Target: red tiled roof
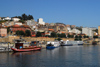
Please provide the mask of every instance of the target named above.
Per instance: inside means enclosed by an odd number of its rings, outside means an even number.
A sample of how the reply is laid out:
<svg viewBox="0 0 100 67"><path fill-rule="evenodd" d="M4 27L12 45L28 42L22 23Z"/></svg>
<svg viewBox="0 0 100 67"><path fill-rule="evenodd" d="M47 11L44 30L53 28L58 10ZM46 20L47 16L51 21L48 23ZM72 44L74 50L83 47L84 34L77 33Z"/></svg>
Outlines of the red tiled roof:
<svg viewBox="0 0 100 67"><path fill-rule="evenodd" d="M50 33L46 33L44 34L48 34Z"/></svg>
<svg viewBox="0 0 100 67"><path fill-rule="evenodd" d="M18 24L11 26L14 28L20 28L22 27L27 28L31 28L27 25L16 25Z"/></svg>
<svg viewBox="0 0 100 67"><path fill-rule="evenodd" d="M64 33L66 32L62 32L60 33Z"/></svg>
<svg viewBox="0 0 100 67"><path fill-rule="evenodd" d="M7 27L0 26L0 28L5 28Z"/></svg>
<svg viewBox="0 0 100 67"><path fill-rule="evenodd" d="M54 29L47 29L50 31L54 31Z"/></svg>
<svg viewBox="0 0 100 67"><path fill-rule="evenodd" d="M32 35L32 37L35 37L37 35Z"/></svg>
<svg viewBox="0 0 100 67"><path fill-rule="evenodd" d="M77 34L80 35L87 35L85 34Z"/></svg>
<svg viewBox="0 0 100 67"><path fill-rule="evenodd" d="M16 24L16 25L11 26L13 27L20 27L20 26Z"/></svg>
<svg viewBox="0 0 100 67"><path fill-rule="evenodd" d="M24 27L30 27L27 25L21 25Z"/></svg>

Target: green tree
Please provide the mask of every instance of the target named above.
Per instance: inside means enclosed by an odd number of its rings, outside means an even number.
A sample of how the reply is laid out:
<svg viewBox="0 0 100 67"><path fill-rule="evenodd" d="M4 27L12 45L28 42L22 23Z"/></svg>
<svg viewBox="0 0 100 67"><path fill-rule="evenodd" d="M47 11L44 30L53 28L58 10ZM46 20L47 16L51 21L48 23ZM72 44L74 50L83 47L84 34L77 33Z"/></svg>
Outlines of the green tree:
<svg viewBox="0 0 100 67"><path fill-rule="evenodd" d="M66 36L69 38L72 36L69 34Z"/></svg>
<svg viewBox="0 0 100 67"><path fill-rule="evenodd" d="M9 33L11 31L9 26L7 29L7 33Z"/></svg>
<svg viewBox="0 0 100 67"><path fill-rule="evenodd" d="M82 37L87 38L87 36L85 35Z"/></svg>
<svg viewBox="0 0 100 67"><path fill-rule="evenodd" d="M67 36L63 33L61 34L60 35L61 38L65 38Z"/></svg>
<svg viewBox="0 0 100 67"><path fill-rule="evenodd" d="M16 35L20 35L20 31L18 31L20 30L16 31Z"/></svg>
<svg viewBox="0 0 100 67"><path fill-rule="evenodd" d="M25 21L23 20L19 20L19 22L25 23Z"/></svg>
<svg viewBox="0 0 100 67"><path fill-rule="evenodd" d="M89 36L85 36L88 38L89 38Z"/></svg>
<svg viewBox="0 0 100 67"><path fill-rule="evenodd" d="M51 37L57 37L57 34L54 32L52 32L51 35Z"/></svg>
<svg viewBox="0 0 100 67"><path fill-rule="evenodd" d="M25 36L31 36L31 31L30 30L26 30L25 32Z"/></svg>
<svg viewBox="0 0 100 67"><path fill-rule="evenodd" d="M22 31L20 31L20 35L24 36L26 34Z"/></svg>
<svg viewBox="0 0 100 67"><path fill-rule="evenodd" d="M70 35L69 39L70 38L74 38L74 35Z"/></svg>
<svg viewBox="0 0 100 67"><path fill-rule="evenodd" d="M93 36L93 38L98 38L98 36Z"/></svg>
<svg viewBox="0 0 100 67"><path fill-rule="evenodd" d="M57 37L61 37L61 35L59 34L57 34Z"/></svg>
<svg viewBox="0 0 100 67"><path fill-rule="evenodd" d="M73 39L76 41L78 41L78 38Z"/></svg>
<svg viewBox="0 0 100 67"><path fill-rule="evenodd" d="M41 32L37 32L36 37L41 37L42 36Z"/></svg>
<svg viewBox="0 0 100 67"><path fill-rule="evenodd" d="M79 30L82 31L82 28L84 27L77 27L75 28Z"/></svg>
<svg viewBox="0 0 100 67"><path fill-rule="evenodd" d="M98 29L94 30L92 30L98 33Z"/></svg>
<svg viewBox="0 0 100 67"><path fill-rule="evenodd" d="M80 37L76 35L75 38L79 38Z"/></svg>
<svg viewBox="0 0 100 67"><path fill-rule="evenodd" d="M22 14L22 20L27 20L27 16L24 12L24 14Z"/></svg>
<svg viewBox="0 0 100 67"><path fill-rule="evenodd" d="M0 24L7 21L8 20L0 20Z"/></svg>
<svg viewBox="0 0 100 67"><path fill-rule="evenodd" d="M81 40L82 36L80 35L78 36L76 35L74 40L77 41L81 41L82 39Z"/></svg>
<svg viewBox="0 0 100 67"><path fill-rule="evenodd" d="M34 19L32 15L28 15L27 19L28 17L28 20Z"/></svg>
<svg viewBox="0 0 100 67"><path fill-rule="evenodd" d="M59 41L63 39L60 38L56 38L58 39L54 39Z"/></svg>
<svg viewBox="0 0 100 67"><path fill-rule="evenodd" d="M81 34L80 36L79 34L79 38L82 38Z"/></svg>
<svg viewBox="0 0 100 67"><path fill-rule="evenodd" d="M19 35L24 36L26 34L22 31L18 31L20 30L16 31L16 35Z"/></svg>
<svg viewBox="0 0 100 67"><path fill-rule="evenodd" d="M16 17L19 18L21 21L22 19L22 17L20 16Z"/></svg>

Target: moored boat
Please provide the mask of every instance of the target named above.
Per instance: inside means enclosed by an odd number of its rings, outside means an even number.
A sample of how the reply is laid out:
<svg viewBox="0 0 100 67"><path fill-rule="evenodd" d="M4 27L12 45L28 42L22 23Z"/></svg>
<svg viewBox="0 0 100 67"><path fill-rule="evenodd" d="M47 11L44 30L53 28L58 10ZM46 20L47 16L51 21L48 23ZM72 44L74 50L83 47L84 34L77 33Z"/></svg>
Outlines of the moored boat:
<svg viewBox="0 0 100 67"><path fill-rule="evenodd" d="M83 45L84 44L83 41L77 41L78 46L79 45Z"/></svg>
<svg viewBox="0 0 100 67"><path fill-rule="evenodd" d="M74 46L83 45L83 41L72 41L66 40L68 41L63 41L59 42L61 43L61 46Z"/></svg>
<svg viewBox="0 0 100 67"><path fill-rule="evenodd" d="M23 43L21 39L17 40L15 40L15 47L14 48L10 48L15 52L23 52L32 51L41 50L41 47L35 46L31 45L33 46L25 46L24 48Z"/></svg>
<svg viewBox="0 0 100 67"><path fill-rule="evenodd" d="M73 46L72 41L66 40L68 41L61 41L61 46Z"/></svg>
<svg viewBox="0 0 100 67"><path fill-rule="evenodd" d="M32 47L34 48L26 47L28 48L23 48L19 49L15 48L10 48L15 52L21 52L34 51L41 50L41 47Z"/></svg>
<svg viewBox="0 0 100 67"><path fill-rule="evenodd" d="M98 42L94 41L93 40L92 45L97 45L97 43Z"/></svg>
<svg viewBox="0 0 100 67"><path fill-rule="evenodd" d="M47 41L46 49L53 49L59 47L60 45L59 41L49 41L48 43Z"/></svg>

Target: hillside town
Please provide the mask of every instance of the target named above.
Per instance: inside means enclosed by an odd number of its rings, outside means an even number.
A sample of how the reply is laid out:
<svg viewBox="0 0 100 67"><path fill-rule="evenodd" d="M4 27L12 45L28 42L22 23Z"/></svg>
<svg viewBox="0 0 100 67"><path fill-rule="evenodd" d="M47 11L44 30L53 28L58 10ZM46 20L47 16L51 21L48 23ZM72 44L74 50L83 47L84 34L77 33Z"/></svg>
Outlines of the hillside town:
<svg viewBox="0 0 100 67"><path fill-rule="evenodd" d="M95 36L97 39L100 34L100 30L99 32L100 27L97 28L99 29L96 28L97 27L81 27L83 26L78 27L75 25L68 25L68 23L66 24L58 22L56 23L46 23L44 19L43 21L43 18L36 19L38 20L36 21L35 21L32 15L27 16L26 14L22 14L22 16L16 17L18 16L13 17L9 18L11 17L0 17L0 37L13 36L21 36L25 37L23 36L32 37L54 37L69 38L75 38L77 36L81 36L83 38L87 38L85 37L90 38L94 38Z"/></svg>
<svg viewBox="0 0 100 67"><path fill-rule="evenodd" d="M0 14L0 67L100 67L100 8L100 0L0 0L0 9L1 7Z"/></svg>
<svg viewBox="0 0 100 67"><path fill-rule="evenodd" d="M46 36L51 37L49 36L53 37L51 36L55 37L56 36L51 34L54 33L58 34L58 38L59 37L61 33L63 36L61 37L71 38L69 37L74 38L75 36L79 36L79 35L83 37L83 36L92 37L97 36L97 38L99 34L100 34L97 29L98 28L92 27L85 27L79 26L81 27L76 27L76 25L67 25L62 23L56 22L58 23L47 23L43 21L43 18L36 19L38 20L36 22L33 18L29 20L25 20L25 16L24 19L24 20L19 19L21 18L15 17L11 17L13 18L7 17L0 17L0 24L1 22L0 27L0 37L4 37L12 35L13 36L23 35L24 36L25 31L28 32L30 32L30 34L26 34L28 33L25 34L31 37L44 37ZM22 33L19 33L18 35L18 31L22 31ZM41 33L40 34L40 35L37 34ZM23 15L25 15L24 13Z"/></svg>

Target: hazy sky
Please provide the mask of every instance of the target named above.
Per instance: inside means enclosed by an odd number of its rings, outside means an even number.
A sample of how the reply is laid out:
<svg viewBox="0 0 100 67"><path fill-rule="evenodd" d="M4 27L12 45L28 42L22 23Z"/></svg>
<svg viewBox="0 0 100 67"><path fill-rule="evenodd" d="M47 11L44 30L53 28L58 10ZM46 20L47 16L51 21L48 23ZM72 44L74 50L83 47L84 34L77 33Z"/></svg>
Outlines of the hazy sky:
<svg viewBox="0 0 100 67"><path fill-rule="evenodd" d="M30 14L31 16L32 14L35 20L36 22L38 18L43 18L44 21L50 23L54 23L59 22L72 25L87 27L98 27L100 24L99 25L100 21L100 0L0 0L0 15L1 17L5 17L9 16L10 17L16 16L20 16L24 13L28 15Z"/></svg>

